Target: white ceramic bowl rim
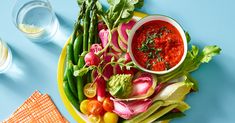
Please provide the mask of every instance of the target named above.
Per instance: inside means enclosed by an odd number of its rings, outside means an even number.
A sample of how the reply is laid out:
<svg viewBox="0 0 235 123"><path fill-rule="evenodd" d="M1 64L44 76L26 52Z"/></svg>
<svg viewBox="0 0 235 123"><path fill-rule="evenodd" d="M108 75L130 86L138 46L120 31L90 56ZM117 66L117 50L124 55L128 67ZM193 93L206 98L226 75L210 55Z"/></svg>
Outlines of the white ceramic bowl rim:
<svg viewBox="0 0 235 123"><path fill-rule="evenodd" d="M183 62L186 57L188 48L187 45L187 41L184 30L183 29L180 25L180 24L175 21L175 20L170 17L163 15L151 15L146 17L145 17L138 21L133 27L130 33L128 40L128 50L130 54L130 56L134 63L142 70L146 72L152 73L155 74L165 74L170 72L174 70L180 66ZM132 45L133 38L136 31L144 24L148 22L152 21L154 20L161 20L169 23L173 25L179 32L182 38L184 46L184 53L179 63L173 67L168 70L162 71L155 71L149 70L139 65L139 64L135 59L133 55L132 49L131 45Z"/></svg>

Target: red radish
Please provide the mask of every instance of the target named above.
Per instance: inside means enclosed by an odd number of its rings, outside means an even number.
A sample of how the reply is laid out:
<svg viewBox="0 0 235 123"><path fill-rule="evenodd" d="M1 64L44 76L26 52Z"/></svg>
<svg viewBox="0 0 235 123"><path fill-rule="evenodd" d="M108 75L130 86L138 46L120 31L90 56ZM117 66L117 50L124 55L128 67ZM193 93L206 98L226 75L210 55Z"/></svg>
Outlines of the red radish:
<svg viewBox="0 0 235 123"><path fill-rule="evenodd" d="M118 60L118 56L115 54L110 52L104 55L104 62L105 64L111 61L112 57L114 57L116 62L117 58Z"/></svg>
<svg viewBox="0 0 235 123"><path fill-rule="evenodd" d="M118 32L121 39L125 44L129 44L127 43L128 41L128 33L132 28L135 24L136 22L137 21L133 19L129 21L130 22L120 24L118 27Z"/></svg>
<svg viewBox="0 0 235 123"><path fill-rule="evenodd" d="M99 75L96 79L97 87L97 100L101 102L103 102L105 98L106 94L105 90L106 88L106 82L103 77L99 77Z"/></svg>
<svg viewBox="0 0 235 123"><path fill-rule="evenodd" d="M118 34L117 29L113 29L112 32L112 40L111 45L112 43L112 49L117 52L122 52L118 44Z"/></svg>
<svg viewBox="0 0 235 123"><path fill-rule="evenodd" d="M133 84L136 86L133 86L133 90L132 95L135 96L140 95L138 94L143 94L147 93L147 92L152 85L152 81L151 83L152 79L149 77L142 77L135 79L133 82Z"/></svg>
<svg viewBox="0 0 235 123"><path fill-rule="evenodd" d="M90 52L86 54L84 59L87 66L93 66L91 65L98 66L100 62L100 58L95 54L92 52Z"/></svg>
<svg viewBox="0 0 235 123"><path fill-rule="evenodd" d="M103 29L107 29L107 27L103 21L100 21L98 24L98 31L102 30Z"/></svg>
<svg viewBox="0 0 235 123"><path fill-rule="evenodd" d="M101 45L99 44L92 44L91 49L90 47L90 52L94 52L92 53L96 54L103 49Z"/></svg>
<svg viewBox="0 0 235 123"><path fill-rule="evenodd" d="M123 74L123 71L122 71L120 66L119 65L115 65L113 71L114 74Z"/></svg>
<svg viewBox="0 0 235 123"><path fill-rule="evenodd" d="M113 70L114 72L113 68L114 69L112 65L111 64L107 65L104 69L104 70L102 74L105 80L107 81L114 73Z"/></svg>
<svg viewBox="0 0 235 123"><path fill-rule="evenodd" d="M125 57L125 63L131 62L131 58L129 53L127 52L124 57Z"/></svg>
<svg viewBox="0 0 235 123"><path fill-rule="evenodd" d="M125 119L130 119L135 116L139 114L140 113L145 112L152 103L153 102L149 99L144 99L146 100L142 100L128 101L118 101L114 100L114 108L113 112L114 112L120 116L121 117Z"/></svg>
<svg viewBox="0 0 235 123"><path fill-rule="evenodd" d="M119 37L118 40L118 44L121 49L123 52L127 52L127 48L128 48L127 44L123 43L123 42Z"/></svg>
<svg viewBox="0 0 235 123"><path fill-rule="evenodd" d="M109 33L108 29L103 29L99 31L99 36L101 40L102 46L103 47L105 47L107 45L108 41Z"/></svg>
<svg viewBox="0 0 235 123"><path fill-rule="evenodd" d="M118 52L112 49L110 49L110 53L111 52L117 55L117 56L121 56L122 54L122 52Z"/></svg>

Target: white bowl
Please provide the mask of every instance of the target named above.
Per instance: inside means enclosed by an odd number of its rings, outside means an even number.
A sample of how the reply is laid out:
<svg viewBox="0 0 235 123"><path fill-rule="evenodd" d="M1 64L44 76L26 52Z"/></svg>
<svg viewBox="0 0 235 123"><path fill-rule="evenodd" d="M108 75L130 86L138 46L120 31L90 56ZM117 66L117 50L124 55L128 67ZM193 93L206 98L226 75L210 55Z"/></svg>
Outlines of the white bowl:
<svg viewBox="0 0 235 123"><path fill-rule="evenodd" d="M130 54L130 56L134 63L142 70L146 72L152 73L155 74L165 74L170 72L174 70L180 66L183 62L187 54L187 41L186 36L183 29L182 28L175 20L169 17L162 15L150 15L152 16L148 16L142 19L136 23L130 32L130 34L128 38L128 50ZM132 43L135 32L144 24L148 22L152 21L155 20L161 20L169 23L173 25L179 32L182 38L184 46L184 53L179 63L173 67L167 70L163 71L156 71L150 70L145 68L140 65L139 64L135 59L133 55L132 48Z"/></svg>

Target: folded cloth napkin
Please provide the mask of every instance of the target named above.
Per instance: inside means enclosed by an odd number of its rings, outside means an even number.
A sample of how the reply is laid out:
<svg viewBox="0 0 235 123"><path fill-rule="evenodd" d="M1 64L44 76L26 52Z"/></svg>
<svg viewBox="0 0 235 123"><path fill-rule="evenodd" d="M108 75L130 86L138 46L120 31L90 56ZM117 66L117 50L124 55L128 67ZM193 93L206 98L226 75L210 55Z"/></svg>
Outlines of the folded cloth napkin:
<svg viewBox="0 0 235 123"><path fill-rule="evenodd" d="M68 122L61 114L56 107L51 99L48 94L46 94L42 95L39 91L35 91L17 110L7 119L2 122L5 123L68 123Z"/></svg>

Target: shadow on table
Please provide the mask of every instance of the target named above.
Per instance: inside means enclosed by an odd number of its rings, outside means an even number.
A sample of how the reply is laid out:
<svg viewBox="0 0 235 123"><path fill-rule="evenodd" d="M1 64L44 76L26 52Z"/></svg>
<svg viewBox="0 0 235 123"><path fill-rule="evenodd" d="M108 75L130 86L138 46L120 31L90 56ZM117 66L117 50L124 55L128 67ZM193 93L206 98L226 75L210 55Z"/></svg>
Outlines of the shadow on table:
<svg viewBox="0 0 235 123"><path fill-rule="evenodd" d="M40 63L36 60L33 60L33 58L25 54L19 54L17 49L16 47L12 47L11 49L13 56L13 61L12 65L6 73L2 74L0 74L1 82L0 80L0 85L6 87L4 88L8 88L17 94L22 95L29 93L30 91L29 87L34 87L32 84L35 85L35 88L42 86L40 83L35 83L35 81L40 80L44 77L45 77L47 73L44 71L38 71L38 68L39 66L45 68L45 64ZM29 78L29 80L25 82L25 78Z"/></svg>
<svg viewBox="0 0 235 123"><path fill-rule="evenodd" d="M67 19L61 15L57 14L56 15L58 19L59 23L59 25L60 25L58 30L53 38L46 44L39 44L41 47L47 50L53 54L59 54L61 50L71 34L73 29L73 24L71 20Z"/></svg>

